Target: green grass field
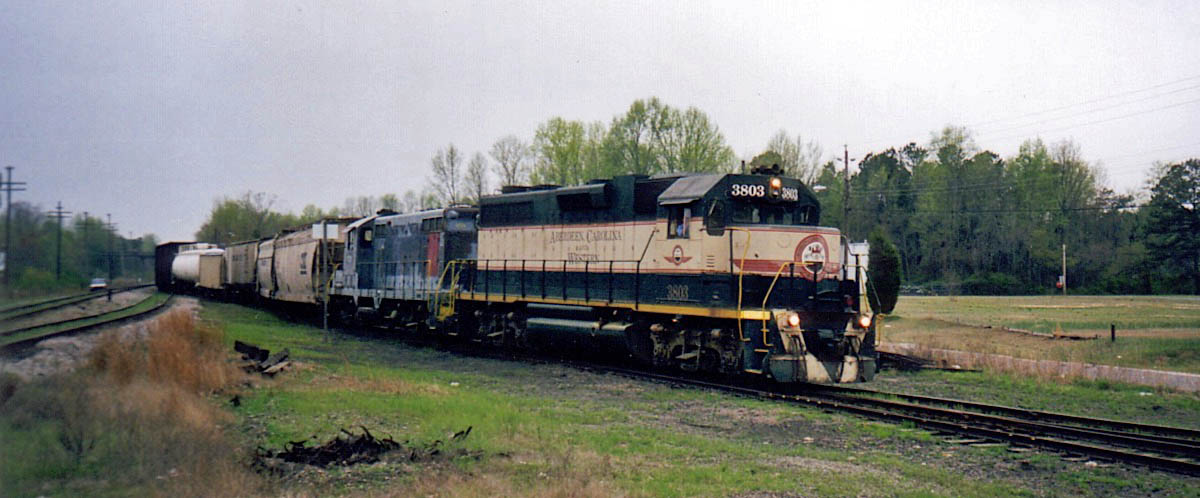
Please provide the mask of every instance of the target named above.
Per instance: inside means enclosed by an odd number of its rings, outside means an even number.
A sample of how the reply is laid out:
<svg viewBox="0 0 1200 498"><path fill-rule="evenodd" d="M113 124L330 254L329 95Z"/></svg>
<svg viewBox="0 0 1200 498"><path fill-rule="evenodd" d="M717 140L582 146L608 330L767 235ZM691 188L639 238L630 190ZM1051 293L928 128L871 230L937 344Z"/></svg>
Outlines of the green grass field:
<svg viewBox="0 0 1200 498"><path fill-rule="evenodd" d="M901 296L893 316L886 317L883 340L895 342L911 342L931 347L1013 355L1026 358L1081 362L1200 373L1200 297L1046 296L1022 297L919 297ZM1003 328L1019 329L1044 334L1053 334L1057 331L1067 335L1097 339L1076 341L1041 337L1003 330ZM1109 341L1111 325L1116 327L1117 341Z"/></svg>
<svg viewBox="0 0 1200 498"><path fill-rule="evenodd" d="M550 496L724 496L750 492L880 496L987 496L1040 495L1051 489L1068 494L1145 492L1159 488L1200 492L1195 481L1168 475L1066 464L1053 455L1024 456L988 448L950 446L924 431L809 409L635 382L558 367L473 358L381 340L323 334L319 329L285 322L265 312L226 304L206 303L203 317L223 327L229 341L237 339L275 350L286 347L303 366L281 378L242 394L243 404L233 409L246 444L279 447L289 441L332 438L341 428L369 427L374 434L419 442L434 441L471 426L471 436L456 447L481 453L484 457L421 465L397 464L331 471L280 485L285 489L322 495L378 492L405 495L474 496L517 495Z"/></svg>

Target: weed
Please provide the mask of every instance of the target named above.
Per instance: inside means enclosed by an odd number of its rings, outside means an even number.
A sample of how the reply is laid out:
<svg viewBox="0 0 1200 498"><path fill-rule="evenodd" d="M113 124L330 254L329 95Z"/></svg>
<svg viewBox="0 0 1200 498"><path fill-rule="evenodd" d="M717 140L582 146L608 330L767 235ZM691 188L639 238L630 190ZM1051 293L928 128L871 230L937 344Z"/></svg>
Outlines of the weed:
<svg viewBox="0 0 1200 498"><path fill-rule="evenodd" d="M226 439L221 428L230 421L229 415L216 409L203 395L231 384L237 374L221 352L221 333L196 326L188 313L177 311L161 316L144 337L110 335L97 346L85 367L77 372L60 374L17 385L10 399L0 407L0 438L10 443L0 455L0 466L5 472L0 494L17 495L34 490L64 493L83 487L94 492L126 494L244 495L262 487L258 479L239 464L237 451Z"/></svg>

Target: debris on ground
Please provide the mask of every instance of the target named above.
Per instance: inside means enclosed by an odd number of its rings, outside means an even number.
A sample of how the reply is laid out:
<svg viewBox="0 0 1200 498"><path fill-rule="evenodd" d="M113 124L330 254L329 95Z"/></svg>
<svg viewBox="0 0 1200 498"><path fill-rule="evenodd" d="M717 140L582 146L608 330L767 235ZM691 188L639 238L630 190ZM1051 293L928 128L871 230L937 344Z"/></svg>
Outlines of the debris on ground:
<svg viewBox="0 0 1200 498"><path fill-rule="evenodd" d="M242 359L248 361L241 367L248 372L257 372L267 376L273 376L290 365L290 353L286 348L272 355L269 350L258 347L252 344L235 341L234 350L242 354Z"/></svg>
<svg viewBox="0 0 1200 498"><path fill-rule="evenodd" d="M892 368L902 371L915 371L924 369L929 370L937 370L957 372L978 372L981 370L964 368L959 365L939 366L932 360L891 352L879 351L879 367L881 370Z"/></svg>
<svg viewBox="0 0 1200 498"><path fill-rule="evenodd" d="M387 457L394 461L421 462L465 456L479 458L482 453L459 449L447 453L442 450L443 440L436 440L429 444L415 445L408 442L400 443L389 437L376 438L363 426L361 434L357 435L345 429L340 430L345 436L340 435L320 446L307 447L307 441L289 442L285 450L277 452L258 447L253 465L257 470L286 475L308 466L327 468L331 466L347 466L376 463ZM472 427L449 435L449 441L455 442L463 440L471 433Z"/></svg>

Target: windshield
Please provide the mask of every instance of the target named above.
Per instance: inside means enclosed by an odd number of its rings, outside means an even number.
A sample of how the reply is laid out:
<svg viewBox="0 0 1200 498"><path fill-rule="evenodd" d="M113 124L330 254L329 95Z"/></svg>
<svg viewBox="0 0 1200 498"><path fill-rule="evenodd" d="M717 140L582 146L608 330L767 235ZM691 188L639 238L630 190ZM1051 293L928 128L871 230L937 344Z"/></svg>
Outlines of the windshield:
<svg viewBox="0 0 1200 498"><path fill-rule="evenodd" d="M735 224L761 224L784 225L812 225L816 223L814 207L810 205L782 204L778 205L760 204L738 201L734 201L732 205L730 221Z"/></svg>

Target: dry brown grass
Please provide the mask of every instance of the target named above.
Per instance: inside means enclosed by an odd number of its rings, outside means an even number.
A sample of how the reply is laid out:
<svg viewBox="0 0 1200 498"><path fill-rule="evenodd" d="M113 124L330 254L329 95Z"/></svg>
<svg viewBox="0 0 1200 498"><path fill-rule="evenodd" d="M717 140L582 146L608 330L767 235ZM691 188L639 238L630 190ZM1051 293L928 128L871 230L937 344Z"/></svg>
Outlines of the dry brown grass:
<svg viewBox="0 0 1200 498"><path fill-rule="evenodd" d="M172 496L244 496L264 490L261 480L247 469L238 449L228 439L223 429L233 418L205 397L236 384L241 374L226 356L220 331L197 325L190 312L175 311L158 318L144 337L110 335L97 346L84 369L20 385L2 411L18 427L36 427L49 422L64 450L74 458L77 470L56 483L41 483L51 489L86 489L97 482L91 472L99 472L110 492ZM45 458L53 458L53 448L37 447L33 450L46 452Z"/></svg>

